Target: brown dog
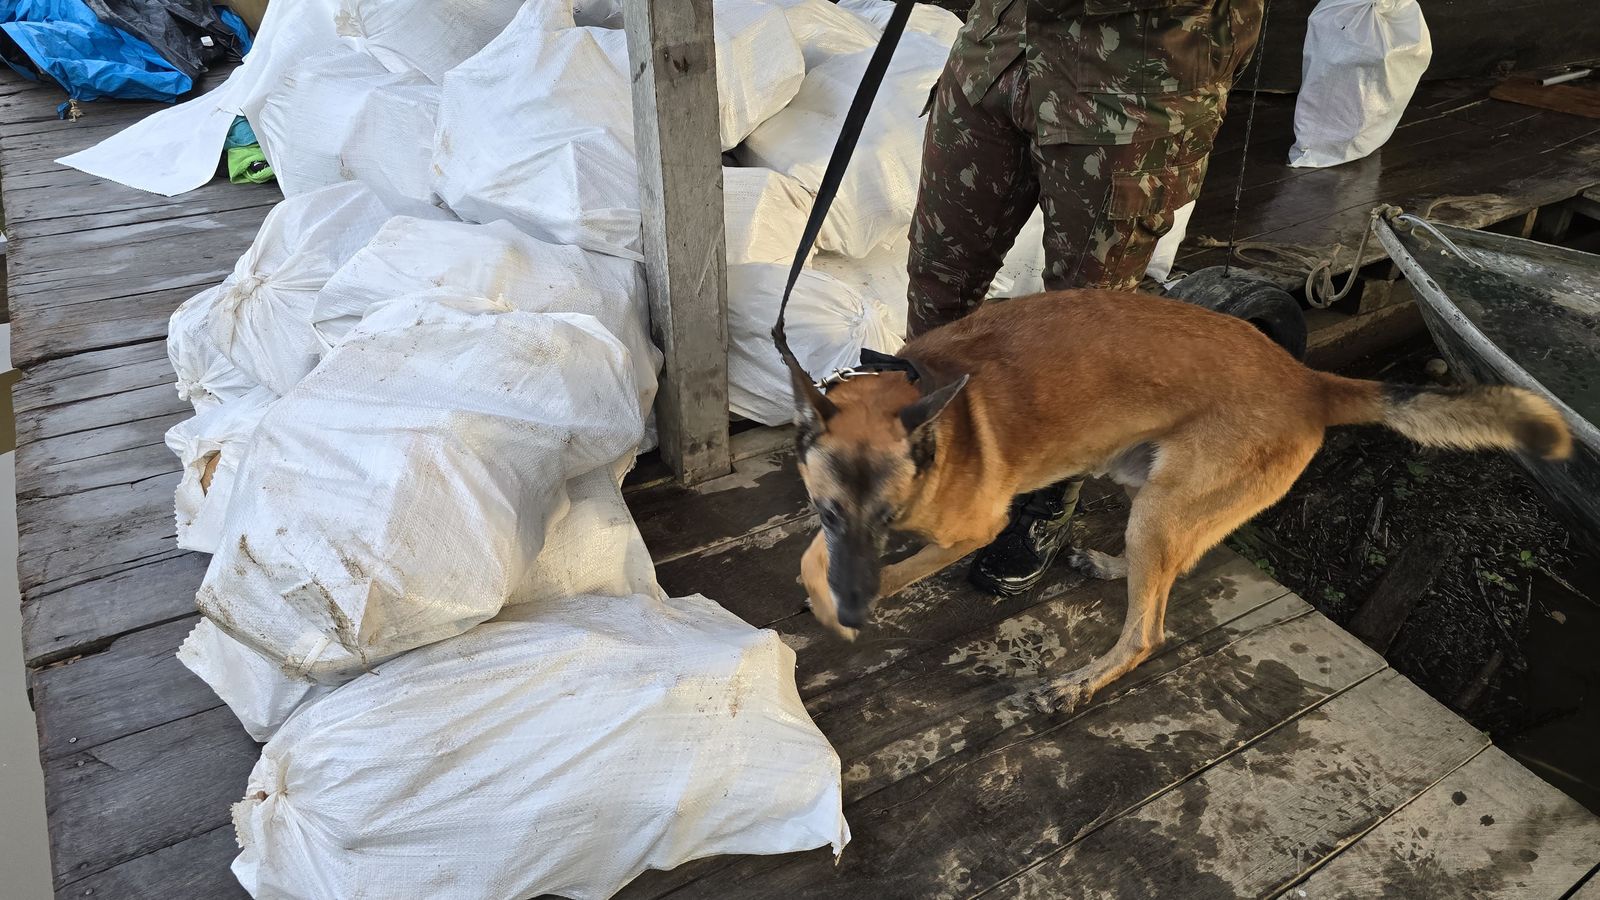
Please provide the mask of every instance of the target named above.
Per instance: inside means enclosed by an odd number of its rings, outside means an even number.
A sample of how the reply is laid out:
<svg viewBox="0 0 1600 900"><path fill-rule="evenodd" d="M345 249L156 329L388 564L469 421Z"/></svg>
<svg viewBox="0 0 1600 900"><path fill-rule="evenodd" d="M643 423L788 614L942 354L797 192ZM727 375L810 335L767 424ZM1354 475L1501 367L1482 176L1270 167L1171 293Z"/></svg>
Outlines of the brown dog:
<svg viewBox="0 0 1600 900"><path fill-rule="evenodd" d="M901 371L851 378L823 393L795 368L799 467L823 527L802 560L802 577L815 616L849 639L865 624L871 604L989 544L1007 524L1012 497L1078 474L1105 474L1126 487L1132 497L1123 559L1092 552L1073 553L1073 563L1101 578L1128 578L1128 609L1119 641L1106 655L1037 691L1036 702L1047 710L1073 708L1148 657L1164 638L1164 609L1174 580L1238 526L1282 497L1310 460L1330 425L1381 423L1422 444L1439 447L1512 449L1560 459L1571 451L1569 428L1552 405L1534 394L1507 386L1454 389L1397 387L1309 370L1246 322L1184 303L1136 293L1087 290L1034 296L995 304L909 342L900 354L920 373L915 382ZM929 543L912 557L884 568L881 558L890 530L917 534Z"/></svg>

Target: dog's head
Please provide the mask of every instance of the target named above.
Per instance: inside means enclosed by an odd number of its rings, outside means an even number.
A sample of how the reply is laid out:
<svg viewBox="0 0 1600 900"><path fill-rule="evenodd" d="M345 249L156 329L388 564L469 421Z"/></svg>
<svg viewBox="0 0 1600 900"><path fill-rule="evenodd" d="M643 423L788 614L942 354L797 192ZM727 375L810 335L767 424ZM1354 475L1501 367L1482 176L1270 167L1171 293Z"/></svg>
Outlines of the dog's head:
<svg viewBox="0 0 1600 900"><path fill-rule="evenodd" d="M915 381L898 372L855 378L837 385L826 395L797 367L790 367L796 403L797 447L800 471L824 532L828 551L827 581L840 627L850 629L861 628L879 591L883 555L888 537L915 492L917 478L933 464L936 451L934 421L968 382L966 377L939 379L920 369Z"/></svg>

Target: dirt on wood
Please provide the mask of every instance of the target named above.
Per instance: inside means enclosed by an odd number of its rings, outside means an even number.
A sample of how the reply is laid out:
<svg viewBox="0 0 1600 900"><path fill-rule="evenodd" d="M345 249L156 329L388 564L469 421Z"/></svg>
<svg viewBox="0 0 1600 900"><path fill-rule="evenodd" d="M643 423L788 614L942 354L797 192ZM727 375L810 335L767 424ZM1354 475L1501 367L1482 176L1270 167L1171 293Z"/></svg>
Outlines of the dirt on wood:
<svg viewBox="0 0 1600 900"><path fill-rule="evenodd" d="M1584 557L1565 524L1555 517L1515 460L1505 454L1448 452L1421 448L1383 428L1337 428L1287 497L1230 537L1229 545L1347 628L1407 548L1424 543L1449 546L1384 653L1391 665L1516 754L1519 748L1541 758L1523 761L1591 807L1600 808L1600 758L1569 745L1579 735L1600 729L1599 664L1575 661L1562 649L1578 639L1592 647L1600 632L1582 637L1572 632L1600 622L1600 563ZM1412 383L1428 383L1425 364L1435 356L1432 346L1419 346L1348 374Z"/></svg>

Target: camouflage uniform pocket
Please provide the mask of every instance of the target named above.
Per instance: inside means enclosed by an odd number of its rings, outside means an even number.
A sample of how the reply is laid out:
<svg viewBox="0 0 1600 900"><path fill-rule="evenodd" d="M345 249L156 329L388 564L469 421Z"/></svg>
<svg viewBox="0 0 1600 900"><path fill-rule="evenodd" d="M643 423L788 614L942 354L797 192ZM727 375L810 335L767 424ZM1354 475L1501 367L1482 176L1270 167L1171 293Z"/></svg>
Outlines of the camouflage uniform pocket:
<svg viewBox="0 0 1600 900"><path fill-rule="evenodd" d="M1083 19L1076 23L1078 31L1076 87L1079 92L1102 94L1158 94L1192 90L1213 81L1217 51L1212 26L1214 0L1086 0Z"/></svg>
<svg viewBox="0 0 1600 900"><path fill-rule="evenodd" d="M1141 220L1149 222L1152 233L1163 234L1171 227L1171 213L1197 197L1207 168L1208 157L1202 156L1191 161L1157 168L1113 174L1110 196L1107 207L1107 218L1113 221Z"/></svg>

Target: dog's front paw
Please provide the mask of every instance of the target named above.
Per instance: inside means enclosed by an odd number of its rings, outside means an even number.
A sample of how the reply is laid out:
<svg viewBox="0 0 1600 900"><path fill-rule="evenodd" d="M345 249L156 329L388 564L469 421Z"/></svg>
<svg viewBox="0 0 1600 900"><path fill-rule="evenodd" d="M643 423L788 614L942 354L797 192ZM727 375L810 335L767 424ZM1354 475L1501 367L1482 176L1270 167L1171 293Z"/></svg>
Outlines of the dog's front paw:
<svg viewBox="0 0 1600 900"><path fill-rule="evenodd" d="M822 626L838 635L847 641L855 641L859 634L859 629L843 626L838 620L835 612L836 608L832 602L831 597L820 603L813 599L808 597L806 604L812 614Z"/></svg>
<svg viewBox="0 0 1600 900"><path fill-rule="evenodd" d="M1038 710L1048 715L1058 714L1068 715L1085 706L1094 695L1087 680L1078 680L1069 677L1051 682L1033 691L1029 696L1030 703Z"/></svg>

